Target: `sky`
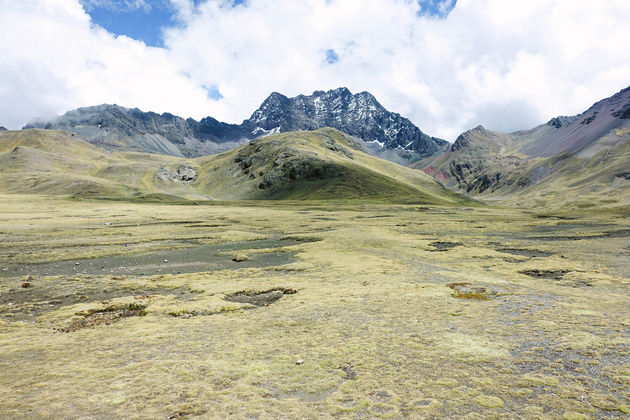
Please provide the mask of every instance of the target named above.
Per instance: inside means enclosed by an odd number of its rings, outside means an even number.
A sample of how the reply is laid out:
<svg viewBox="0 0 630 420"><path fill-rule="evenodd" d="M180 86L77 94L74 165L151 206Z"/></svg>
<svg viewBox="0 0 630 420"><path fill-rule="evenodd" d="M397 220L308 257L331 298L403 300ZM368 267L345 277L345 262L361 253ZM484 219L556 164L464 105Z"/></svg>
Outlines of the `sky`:
<svg viewBox="0 0 630 420"><path fill-rule="evenodd" d="M630 0L152 0L0 0L0 125L17 130L30 120L50 118L78 107L109 103L198 119L208 116L236 124L247 118L273 90L290 97L345 86L355 93L368 90L389 110L409 118L427 134L453 141L461 132L481 124L489 129L509 132L533 127L559 115L572 115L630 85Z"/></svg>

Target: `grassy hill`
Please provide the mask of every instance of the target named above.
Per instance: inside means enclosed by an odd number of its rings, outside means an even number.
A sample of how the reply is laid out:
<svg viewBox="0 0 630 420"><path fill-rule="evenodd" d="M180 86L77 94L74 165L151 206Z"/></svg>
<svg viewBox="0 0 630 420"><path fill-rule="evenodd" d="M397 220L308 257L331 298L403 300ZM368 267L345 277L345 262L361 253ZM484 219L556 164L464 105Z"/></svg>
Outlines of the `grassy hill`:
<svg viewBox="0 0 630 420"><path fill-rule="evenodd" d="M469 201L443 188L426 174L367 155L355 141L335 129L325 128L310 132L292 132L262 138L227 153L194 159L186 159L156 154L108 152L63 131L41 130L33 129L0 133L0 192L69 195L75 197L148 201L215 200L358 200L374 200L434 204L457 204Z"/></svg>
<svg viewBox="0 0 630 420"><path fill-rule="evenodd" d="M424 168L418 167L436 178L451 190L486 200L499 201L506 204L530 207L558 207L581 208L591 207L630 206L630 87L609 98L599 101L582 114L571 117L557 117L544 124L532 129L507 134L487 130L480 126L461 134L448 151Z"/></svg>
<svg viewBox="0 0 630 420"><path fill-rule="evenodd" d="M201 176L198 188L211 196L222 199L355 199L375 199L399 202L420 202L440 204L461 203L462 198L446 190L425 174L367 155L351 138L332 128L325 128L309 132L298 132L284 133L255 140L247 145L222 155L200 158L196 160L205 176Z"/></svg>
<svg viewBox="0 0 630 420"><path fill-rule="evenodd" d="M612 147L602 149L591 155L574 154L535 160L531 167L519 177L517 183L495 195L496 198L503 198L506 203L528 203L528 206L537 207L543 206L552 207L587 208L630 207L630 141L626 140ZM605 142L607 137L602 137L599 142ZM519 187L518 183L525 184L525 187Z"/></svg>
<svg viewBox="0 0 630 420"><path fill-rule="evenodd" d="M461 135L446 153L425 168L425 172L435 177L449 189L484 200L522 207L569 207L584 208L589 207L630 206L630 129L614 129L591 142L588 147L575 152L569 152L550 157L529 156L521 150L523 142L515 135L494 132L478 127Z"/></svg>
<svg viewBox="0 0 630 420"><path fill-rule="evenodd" d="M157 193L150 183L146 182L146 176L164 164L174 161L172 157L142 154L109 153L63 131L29 129L20 131L8 131L0 133L0 191L10 193L25 193L51 195L68 195L76 197L90 197L124 199L146 198L153 193Z"/></svg>

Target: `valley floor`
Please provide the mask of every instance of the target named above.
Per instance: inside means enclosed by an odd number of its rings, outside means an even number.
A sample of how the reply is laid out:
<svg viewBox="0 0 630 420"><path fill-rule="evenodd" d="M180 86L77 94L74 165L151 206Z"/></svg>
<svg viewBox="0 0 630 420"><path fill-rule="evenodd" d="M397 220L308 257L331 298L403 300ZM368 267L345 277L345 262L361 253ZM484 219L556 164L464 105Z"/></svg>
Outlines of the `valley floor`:
<svg viewBox="0 0 630 420"><path fill-rule="evenodd" d="M77 201L32 196L0 195L0 412L3 418L377 418L628 418L630 406L630 215L607 213L544 213L489 207L464 208L318 202L243 202L185 206Z"/></svg>

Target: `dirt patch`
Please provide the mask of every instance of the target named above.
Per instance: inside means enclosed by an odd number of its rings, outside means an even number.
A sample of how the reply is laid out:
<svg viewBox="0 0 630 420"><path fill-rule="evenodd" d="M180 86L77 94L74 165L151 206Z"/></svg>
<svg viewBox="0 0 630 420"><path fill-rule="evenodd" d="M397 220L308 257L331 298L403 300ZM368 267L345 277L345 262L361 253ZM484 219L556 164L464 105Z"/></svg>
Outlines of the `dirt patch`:
<svg viewBox="0 0 630 420"><path fill-rule="evenodd" d="M531 240L546 241L568 241L587 240L607 238L625 238L630 237L630 229L620 229L618 230L612 230L597 234L598 233L587 235L571 235L549 236L531 236L527 238Z"/></svg>
<svg viewBox="0 0 630 420"><path fill-rule="evenodd" d="M197 410L193 409L189 410L184 410L178 411L168 417L169 420L174 419L180 419L201 416L207 413L207 411L202 409Z"/></svg>
<svg viewBox="0 0 630 420"><path fill-rule="evenodd" d="M601 235L601 237L610 238L623 238L630 237L630 229L619 229L621 230L608 231Z"/></svg>
<svg viewBox="0 0 630 420"><path fill-rule="evenodd" d="M534 269L530 270L522 270L518 272L532 277L547 279L557 280L561 280L564 276L566 274L570 272L570 270L544 270Z"/></svg>
<svg viewBox="0 0 630 420"><path fill-rule="evenodd" d="M130 304L123 307L110 307L99 310L90 310L84 313L85 317L83 319L76 321L67 327L55 329L60 332L74 332L86 328L93 328L102 325L110 325L124 318L136 316L143 316L147 313L144 311L146 305Z"/></svg>
<svg viewBox="0 0 630 420"><path fill-rule="evenodd" d="M490 292L485 288L480 286L476 286L471 284L467 282L455 282L448 284L448 287L453 290L452 296L455 298L465 299L482 300L482 301L489 300L497 293L495 292Z"/></svg>
<svg viewBox="0 0 630 420"><path fill-rule="evenodd" d="M240 268L257 268L282 265L297 262L293 252L282 248L304 243L294 239L280 239L273 238L261 240L232 242L216 244L195 244L188 247L167 249L145 253L134 253L133 247L121 247L119 255L94 258L88 258L28 264L7 264L3 270L7 277L13 277L27 275L62 276L89 275L146 276L162 274L178 274L217 271ZM233 255L250 249L269 249L273 251L253 254L245 261L238 262L232 260Z"/></svg>
<svg viewBox="0 0 630 420"><path fill-rule="evenodd" d="M560 236L533 236L527 237L528 240L539 241L548 241L552 242L557 241L573 241L586 240L597 239L605 236L599 235L584 236L574 235L562 235Z"/></svg>
<svg viewBox="0 0 630 420"><path fill-rule="evenodd" d="M274 288L264 291L259 291L247 290L238 292L225 296L226 301L251 304L259 307L268 305L277 301L286 294L294 294L298 292L294 289L288 288Z"/></svg>
<svg viewBox="0 0 630 420"><path fill-rule="evenodd" d="M575 217L563 216L559 215L547 214L538 214L534 217L541 219L547 219L566 220L572 220L577 218Z"/></svg>
<svg viewBox="0 0 630 420"><path fill-rule="evenodd" d="M435 241L428 244L434 249L429 249L429 251L447 251L453 248L460 246L462 246L462 244L458 242L442 241Z"/></svg>
<svg viewBox="0 0 630 420"><path fill-rule="evenodd" d="M497 251L502 253L506 253L514 255L523 256L533 258L547 257L553 255L553 252L544 251L533 249L511 248L498 248Z"/></svg>
<svg viewBox="0 0 630 420"><path fill-rule="evenodd" d="M280 241L295 241L299 243L309 243L322 241L322 239L320 238L308 236L292 235L287 235L279 238Z"/></svg>
<svg viewBox="0 0 630 420"><path fill-rule="evenodd" d="M23 321L33 323L38 316L57 310L62 307L81 303L100 302L112 299L130 296L175 295L179 299L185 301L193 298L197 295L187 287L171 288L158 287L152 288L129 288L124 284L120 284L121 277L101 278L91 279L63 278L43 280L30 276L30 287L23 288L18 280L12 282L14 286L0 292L0 317L13 321Z"/></svg>

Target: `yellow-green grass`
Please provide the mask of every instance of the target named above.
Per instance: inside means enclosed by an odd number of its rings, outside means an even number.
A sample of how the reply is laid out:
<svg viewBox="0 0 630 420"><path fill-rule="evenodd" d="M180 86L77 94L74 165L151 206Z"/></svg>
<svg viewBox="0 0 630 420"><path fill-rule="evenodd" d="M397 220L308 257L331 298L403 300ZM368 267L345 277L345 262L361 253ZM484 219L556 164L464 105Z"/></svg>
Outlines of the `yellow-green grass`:
<svg viewBox="0 0 630 420"><path fill-rule="evenodd" d="M624 233L630 226L628 216L585 211L545 214L503 208L402 205L362 202L343 205L326 201L216 203L204 206L77 201L33 195L4 195L0 197L0 261L6 265L23 265L23 273L0 271L0 296L15 296L14 301L0 304L0 411L6 418L169 418L346 418L622 418L627 415L630 389L629 332L630 249ZM304 240L289 247L297 259L289 264L180 274L111 276L107 273L58 277L37 272L37 261L92 259L128 252L123 243L142 246L132 252L162 252L194 242L212 244L272 238L288 237ZM142 307L145 314L67 333L58 331L100 310L112 311L129 307ZM262 308L223 299L231 292L292 288L296 290ZM459 298L448 285L456 282L486 288L489 300ZM561 280L522 274L526 270L566 270ZM444 252L431 245L435 240L460 244ZM250 257L276 251L245 248L240 251ZM61 306L53 301L66 294L77 299ZM81 290L92 290L98 300L75 295ZM103 289L117 290L117 296L103 297ZM541 251L540 257L527 257L527 251Z"/></svg>
<svg viewBox="0 0 630 420"><path fill-rule="evenodd" d="M630 209L630 181L628 173L630 158L630 140L627 130L616 128L592 143L584 149L571 154L561 154L548 158L523 156L517 149L524 147L510 135L499 133L470 134L471 145L445 154L431 164L430 168L436 176L446 173L450 177L445 180L446 185L456 191L469 194L479 200L493 204L507 205L521 208L578 210L586 208L605 211ZM484 175L488 178L483 191L479 194L480 181ZM458 181L454 177L453 168L456 163L459 167ZM473 190L467 192L469 184ZM509 149L516 145L516 149Z"/></svg>
<svg viewBox="0 0 630 420"><path fill-rule="evenodd" d="M285 133L256 140L250 144L226 153L194 159L180 159L168 156L137 153L107 152L62 131L38 130L9 131L0 133L0 192L66 195L81 199L101 199L146 202L178 203L214 200L274 199L295 200L357 200L408 203L474 205L473 201L450 192L423 173L372 157L359 150L353 140L337 130L326 128L310 132ZM191 183L172 182L159 173L165 168L175 171L182 166L190 166L197 171L197 179ZM270 173L285 161L298 168L308 167L305 174L289 174L287 169L277 169L268 189L259 187L266 178L261 173ZM253 157L259 162L245 172L236 158Z"/></svg>
<svg viewBox="0 0 630 420"><path fill-rule="evenodd" d="M625 141L611 149L604 149L587 158L581 157L563 157L544 160L536 163L533 167L546 166L553 170L552 174L535 185L521 190L517 188L509 189L499 195L504 205L523 204L529 207L574 210L588 208L593 210L630 209L630 180L616 175L628 173L630 158L630 141Z"/></svg>

